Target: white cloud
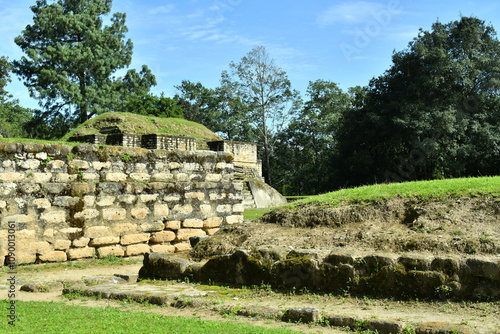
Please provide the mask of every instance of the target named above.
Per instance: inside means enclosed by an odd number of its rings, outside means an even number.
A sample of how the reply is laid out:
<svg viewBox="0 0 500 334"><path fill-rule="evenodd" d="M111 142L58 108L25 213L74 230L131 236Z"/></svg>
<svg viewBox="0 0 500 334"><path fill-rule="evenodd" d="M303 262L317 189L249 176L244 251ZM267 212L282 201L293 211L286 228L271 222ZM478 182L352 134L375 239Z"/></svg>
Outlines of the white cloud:
<svg viewBox="0 0 500 334"><path fill-rule="evenodd" d="M352 24L357 24L364 23L374 18L377 13L383 12L389 12L389 14L395 14L399 11L396 10L391 2L386 5L381 3L365 1L345 1L330 7L317 18L317 23L322 26L329 26L337 23Z"/></svg>
<svg viewBox="0 0 500 334"><path fill-rule="evenodd" d="M171 4L166 5L157 7L156 7L148 11L150 12L147 12L151 15L168 14L172 12L175 8L175 5Z"/></svg>

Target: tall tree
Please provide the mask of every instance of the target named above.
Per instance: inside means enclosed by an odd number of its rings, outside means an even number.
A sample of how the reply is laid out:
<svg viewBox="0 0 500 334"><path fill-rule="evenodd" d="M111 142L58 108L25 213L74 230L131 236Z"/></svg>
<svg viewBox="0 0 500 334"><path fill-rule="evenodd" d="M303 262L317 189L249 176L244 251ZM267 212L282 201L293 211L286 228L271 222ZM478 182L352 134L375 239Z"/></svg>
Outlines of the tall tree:
<svg viewBox="0 0 500 334"><path fill-rule="evenodd" d="M11 82L10 75L11 66L6 57L2 56L0 58L0 102L7 98L8 94L5 88L8 83Z"/></svg>
<svg viewBox="0 0 500 334"><path fill-rule="evenodd" d="M127 67L131 61L133 45L130 39L125 41L126 30L124 13L113 13L110 26L103 26L103 17L111 13L112 0L54 0L49 4L47 0L37 0L35 5L30 8L34 12L33 24L27 26L20 36L14 40L26 55L13 62L14 72L24 79L24 84L29 88L31 96L40 100L40 104L44 109L42 117L47 118L68 114L78 125L93 116L115 108L123 94L123 80L117 80L112 76L117 70ZM147 91L154 79L142 83ZM148 77L151 77L149 70L145 68ZM136 78L133 72L128 77Z"/></svg>
<svg viewBox="0 0 500 334"><path fill-rule="evenodd" d="M362 108L347 114L343 119L340 152L341 160L347 163L344 174L351 176L356 184L384 180L397 181L443 177L454 177L495 174L499 173L500 148L500 43L493 28L476 17L462 17L458 20L445 24L438 22L432 25L432 31L421 30L419 36L412 41L406 50L394 53L392 67L381 76L372 80Z"/></svg>
<svg viewBox="0 0 500 334"><path fill-rule="evenodd" d="M271 145L270 138L274 138L276 133L280 132L290 118L296 108L296 103L299 99L299 92L291 90L291 84L285 71L278 67L262 45L252 50L237 63L231 62L229 66L231 70L228 80L234 84L239 96L243 102L248 108L247 121L251 124L259 131L264 151L264 162L266 181L272 185L270 166Z"/></svg>

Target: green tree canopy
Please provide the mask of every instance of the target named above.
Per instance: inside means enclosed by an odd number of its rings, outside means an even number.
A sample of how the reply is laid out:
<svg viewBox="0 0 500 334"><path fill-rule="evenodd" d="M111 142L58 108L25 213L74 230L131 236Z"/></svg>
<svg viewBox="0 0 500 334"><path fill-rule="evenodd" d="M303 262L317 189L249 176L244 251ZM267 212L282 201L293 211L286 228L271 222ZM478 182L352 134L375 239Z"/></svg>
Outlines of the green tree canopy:
<svg viewBox="0 0 500 334"><path fill-rule="evenodd" d="M14 40L26 55L13 62L14 72L24 79L24 83L29 89L31 96L39 100L44 110L40 117L48 118L68 115L75 125L82 123L94 115L117 108L123 100L124 90L141 90L148 91L150 86L155 84L154 77L145 66L140 76L133 69L122 79L116 79L113 75L117 70L127 67L131 61L133 45L130 39L125 41L126 30L124 13L113 13L110 26L103 26L103 17L111 13L111 0L59 0L55 1L37 0L35 5L30 8L34 12L33 24L27 26L20 36Z"/></svg>
<svg viewBox="0 0 500 334"><path fill-rule="evenodd" d="M412 41L406 50L394 53L392 67L381 76L372 80L362 108L346 113L342 123L340 153L339 159L346 165L342 173L349 176L354 184L386 180L393 181L495 174L499 174L500 150L500 45L493 27L486 25L482 20L472 17L463 17L447 24L434 23L430 32L421 30L419 36Z"/></svg>

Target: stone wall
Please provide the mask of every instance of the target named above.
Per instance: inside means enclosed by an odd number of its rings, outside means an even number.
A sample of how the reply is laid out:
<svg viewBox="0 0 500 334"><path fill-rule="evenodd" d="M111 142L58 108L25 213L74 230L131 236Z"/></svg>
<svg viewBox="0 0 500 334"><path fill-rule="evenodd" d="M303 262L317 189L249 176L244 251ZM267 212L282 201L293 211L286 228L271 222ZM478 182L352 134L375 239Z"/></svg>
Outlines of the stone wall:
<svg viewBox="0 0 500 334"><path fill-rule="evenodd" d="M99 147L95 145L82 145L74 147L27 143L2 143L0 145L0 257L6 261L15 260L18 264L40 262L51 262L93 257L120 256L134 256L152 252L177 252L190 248L189 237L194 236L212 235L222 225L238 223L243 220L242 183L233 182L234 168L231 154L221 152L199 151L173 151L118 147ZM15 253L8 253L8 237L14 233L16 242Z"/></svg>
<svg viewBox="0 0 500 334"><path fill-rule="evenodd" d="M253 177L260 179L262 178L262 162L257 159L257 145L254 143L243 142L221 141L208 142L209 149L213 151L218 151L229 152L234 155L234 165L240 168L242 173L248 176Z"/></svg>

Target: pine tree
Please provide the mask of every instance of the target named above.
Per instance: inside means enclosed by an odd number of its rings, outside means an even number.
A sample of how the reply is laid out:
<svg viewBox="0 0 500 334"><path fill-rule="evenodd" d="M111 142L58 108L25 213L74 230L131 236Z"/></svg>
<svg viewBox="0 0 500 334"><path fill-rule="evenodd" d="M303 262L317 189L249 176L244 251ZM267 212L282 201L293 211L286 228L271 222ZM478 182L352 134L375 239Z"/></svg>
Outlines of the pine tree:
<svg viewBox="0 0 500 334"><path fill-rule="evenodd" d="M123 98L125 82L112 76L117 70L128 67L131 61L133 45L130 39L125 41L125 35L128 30L125 24L126 15L122 13L113 13L110 26L103 26L103 17L111 13L111 0L59 0L49 3L45 0L38 0L31 8L34 14L33 24L27 26L20 36L14 40L26 55L13 62L14 72L22 78L32 97L40 100L40 105L44 110L42 116L46 119L69 115L74 125L82 123L94 115L115 109ZM154 77L145 66L147 82L142 82L138 85L126 85L148 91L149 87L156 84Z"/></svg>

